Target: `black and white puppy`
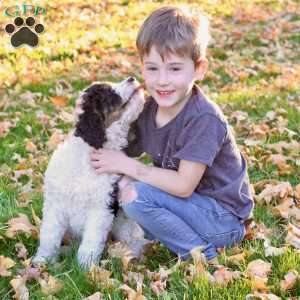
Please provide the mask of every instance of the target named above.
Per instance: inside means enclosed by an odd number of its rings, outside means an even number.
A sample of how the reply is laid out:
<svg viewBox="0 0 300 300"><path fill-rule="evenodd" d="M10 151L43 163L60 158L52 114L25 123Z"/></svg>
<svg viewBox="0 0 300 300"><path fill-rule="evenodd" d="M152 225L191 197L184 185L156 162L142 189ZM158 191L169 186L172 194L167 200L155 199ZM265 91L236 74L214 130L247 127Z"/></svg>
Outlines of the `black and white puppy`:
<svg viewBox="0 0 300 300"><path fill-rule="evenodd" d="M78 100L76 125L65 141L59 145L52 156L45 174L44 183L44 196L43 217L40 234L40 243L37 253L33 259L33 263L42 262L56 258L64 235L67 232L80 240L80 244L77 256L79 264L85 268L89 268L93 264L97 264L100 258L113 223L116 192L116 183L119 179L119 175L109 174L97 175L90 162L90 154L93 149L104 148L118 150L124 149L128 143L127 139L130 126L138 117L143 108L144 102L143 93L139 90L140 85L135 78L131 77L117 84L105 83L95 83L83 91Z"/></svg>

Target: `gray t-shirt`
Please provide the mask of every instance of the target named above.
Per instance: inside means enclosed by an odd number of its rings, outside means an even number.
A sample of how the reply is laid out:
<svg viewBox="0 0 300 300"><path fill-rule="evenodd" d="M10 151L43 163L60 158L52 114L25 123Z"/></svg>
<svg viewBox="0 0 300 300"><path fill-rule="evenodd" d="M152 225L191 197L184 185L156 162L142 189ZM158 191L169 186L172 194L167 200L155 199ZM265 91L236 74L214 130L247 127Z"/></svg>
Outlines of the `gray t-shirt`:
<svg viewBox="0 0 300 300"><path fill-rule="evenodd" d="M147 100L143 111L137 121L138 141L134 145L134 151L126 152L131 156L137 156L145 152L152 158L154 166L178 171L180 159L202 163L207 166L206 171L194 192L214 198L223 206L240 218L244 220L249 217L253 208L253 198L251 193L249 179L247 173L246 161L241 154L236 144L235 139L225 118L219 107L204 96L199 87L195 85L193 88L193 92L190 98L178 115L162 127L156 128L155 118L158 105L152 97ZM127 147L130 149L131 145Z"/></svg>

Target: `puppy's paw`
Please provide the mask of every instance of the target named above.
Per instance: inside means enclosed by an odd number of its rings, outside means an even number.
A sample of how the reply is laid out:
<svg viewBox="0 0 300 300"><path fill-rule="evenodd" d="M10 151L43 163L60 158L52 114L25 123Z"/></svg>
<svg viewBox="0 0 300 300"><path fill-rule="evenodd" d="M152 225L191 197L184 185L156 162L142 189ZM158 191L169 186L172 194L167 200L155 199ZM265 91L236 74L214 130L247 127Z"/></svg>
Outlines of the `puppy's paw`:
<svg viewBox="0 0 300 300"><path fill-rule="evenodd" d="M35 266L44 265L48 263L51 263L52 264L56 262L57 261L57 257L54 257L46 256L37 255L35 256L31 259L31 263Z"/></svg>
<svg viewBox="0 0 300 300"><path fill-rule="evenodd" d="M78 263L80 267L87 271L93 266L91 265L98 265L100 255L97 255L91 251L83 250L84 249L80 249L78 250L77 259Z"/></svg>

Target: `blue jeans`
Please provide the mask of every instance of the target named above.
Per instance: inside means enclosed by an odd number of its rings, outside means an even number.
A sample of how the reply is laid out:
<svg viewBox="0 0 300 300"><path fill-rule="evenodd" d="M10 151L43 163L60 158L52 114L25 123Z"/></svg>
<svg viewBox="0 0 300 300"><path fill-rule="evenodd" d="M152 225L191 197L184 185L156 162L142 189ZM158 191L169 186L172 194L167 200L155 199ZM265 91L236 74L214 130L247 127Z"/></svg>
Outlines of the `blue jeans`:
<svg viewBox="0 0 300 300"><path fill-rule="evenodd" d="M127 216L135 221L143 228L150 239L157 239L173 252L185 259L187 259L190 255L189 251L198 246L203 246L203 252L208 260L213 258L218 255L216 249L220 247L231 246L240 242L243 238L245 234L245 227L241 220L219 204L215 199L194 193L188 198L182 198L174 196L150 185L137 181L131 183L135 188L138 198L128 203L121 203L122 208Z"/></svg>

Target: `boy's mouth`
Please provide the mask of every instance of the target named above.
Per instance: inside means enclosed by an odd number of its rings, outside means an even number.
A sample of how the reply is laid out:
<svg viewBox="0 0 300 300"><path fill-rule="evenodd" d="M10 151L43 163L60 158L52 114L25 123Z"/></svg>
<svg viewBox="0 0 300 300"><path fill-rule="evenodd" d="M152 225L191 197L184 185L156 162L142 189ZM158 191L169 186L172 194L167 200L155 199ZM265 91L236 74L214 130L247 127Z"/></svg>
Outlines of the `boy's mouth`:
<svg viewBox="0 0 300 300"><path fill-rule="evenodd" d="M160 90L156 90L157 94L161 96L167 96L171 95L174 91L175 90L171 91L166 91Z"/></svg>

